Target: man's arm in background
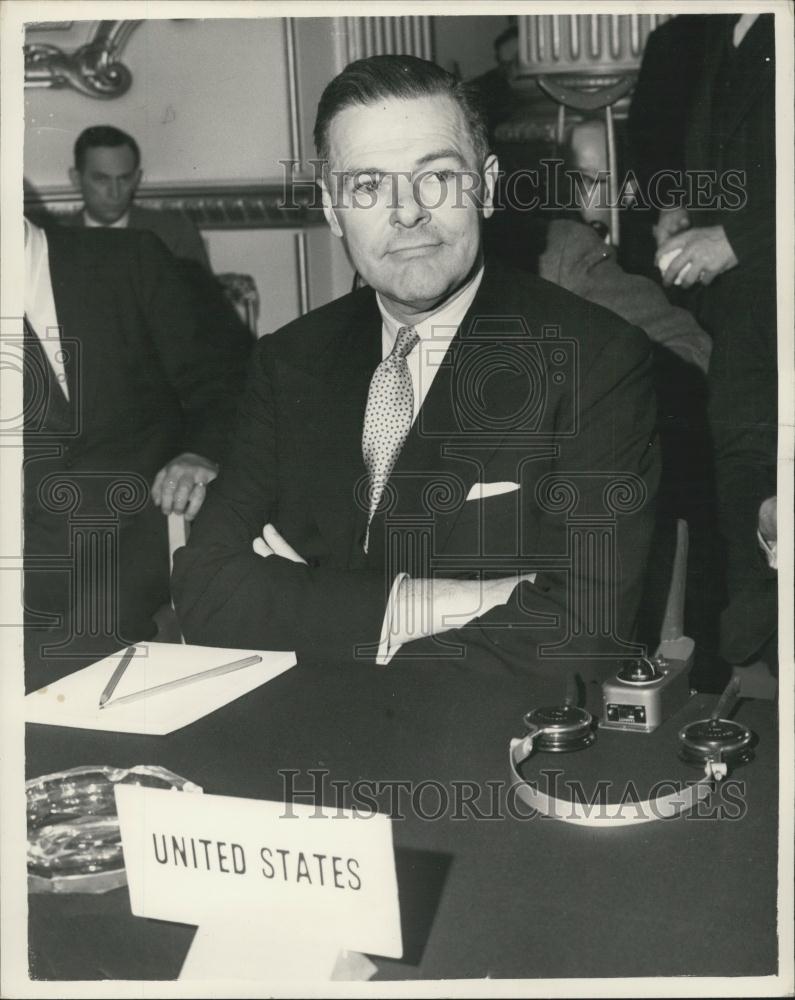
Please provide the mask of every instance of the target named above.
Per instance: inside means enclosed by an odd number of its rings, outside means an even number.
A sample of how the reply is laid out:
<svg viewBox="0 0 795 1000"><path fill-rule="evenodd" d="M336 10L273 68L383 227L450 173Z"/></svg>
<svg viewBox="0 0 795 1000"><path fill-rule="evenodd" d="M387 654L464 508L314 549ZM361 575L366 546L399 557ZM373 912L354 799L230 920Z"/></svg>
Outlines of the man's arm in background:
<svg viewBox="0 0 795 1000"><path fill-rule="evenodd" d="M242 391L252 338L232 307L225 300L216 280L195 262L175 258L155 236L146 232L138 232L138 282L148 329L164 371L180 402L183 414L183 449L160 470L153 484L153 497L165 513L189 511L192 517L201 504L206 486L215 476L218 465L225 456L236 410Z"/></svg>

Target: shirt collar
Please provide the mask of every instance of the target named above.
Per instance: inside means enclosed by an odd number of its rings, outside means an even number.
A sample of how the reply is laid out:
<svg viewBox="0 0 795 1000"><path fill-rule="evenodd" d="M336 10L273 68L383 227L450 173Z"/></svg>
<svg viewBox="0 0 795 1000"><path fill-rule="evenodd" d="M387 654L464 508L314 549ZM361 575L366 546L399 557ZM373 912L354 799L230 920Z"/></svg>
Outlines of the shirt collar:
<svg viewBox="0 0 795 1000"><path fill-rule="evenodd" d="M420 322L412 324L421 341L450 341L456 333L478 290L484 273L484 266L482 265L475 275L451 298L447 300L436 310ZM376 294L377 303L382 319L384 331L390 342L394 344L399 328L405 325L389 313L378 292Z"/></svg>
<svg viewBox="0 0 795 1000"><path fill-rule="evenodd" d="M48 273L48 244L46 235L43 229L25 220L26 237L25 242L25 313L30 313L42 277Z"/></svg>
<svg viewBox="0 0 795 1000"><path fill-rule="evenodd" d="M732 31L732 41L735 48L738 48L759 16L760 15L751 13L747 14L738 15Z"/></svg>
<svg viewBox="0 0 795 1000"><path fill-rule="evenodd" d="M82 213L85 227L90 228L125 228L128 226L130 213L129 208L122 216L113 223L107 225L95 220L84 210Z"/></svg>

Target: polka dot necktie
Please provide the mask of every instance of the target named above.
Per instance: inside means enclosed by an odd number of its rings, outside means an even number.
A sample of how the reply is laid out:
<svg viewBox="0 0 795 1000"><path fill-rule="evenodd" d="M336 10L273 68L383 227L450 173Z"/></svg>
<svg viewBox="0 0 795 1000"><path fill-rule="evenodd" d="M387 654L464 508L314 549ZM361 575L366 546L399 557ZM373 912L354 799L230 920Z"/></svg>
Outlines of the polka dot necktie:
<svg viewBox="0 0 795 1000"><path fill-rule="evenodd" d="M413 415L414 401L413 385L406 358L420 339L414 327L404 326L399 329L392 352L376 367L370 383L365 415L362 443L363 458L370 477L369 509L368 524L364 545L365 553L368 548L370 523L379 504L387 482L411 427Z"/></svg>

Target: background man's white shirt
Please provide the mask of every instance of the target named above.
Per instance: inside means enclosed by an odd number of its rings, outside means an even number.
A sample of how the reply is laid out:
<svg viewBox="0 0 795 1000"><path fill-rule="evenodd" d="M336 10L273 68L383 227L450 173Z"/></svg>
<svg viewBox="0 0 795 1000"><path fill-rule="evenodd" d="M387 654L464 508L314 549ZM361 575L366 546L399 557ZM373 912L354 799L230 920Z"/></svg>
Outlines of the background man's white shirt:
<svg viewBox="0 0 795 1000"><path fill-rule="evenodd" d="M757 19L759 14L742 14L735 26L733 32L733 46L737 49L753 24Z"/></svg>
<svg viewBox="0 0 795 1000"><path fill-rule="evenodd" d="M95 220L84 210L82 214L85 228L127 228L129 221L129 208L121 217L111 224L106 224Z"/></svg>
<svg viewBox="0 0 795 1000"><path fill-rule="evenodd" d="M24 304L25 316L37 337L67 400L69 395L58 322L50 274L47 237L43 230L25 220L25 281Z"/></svg>

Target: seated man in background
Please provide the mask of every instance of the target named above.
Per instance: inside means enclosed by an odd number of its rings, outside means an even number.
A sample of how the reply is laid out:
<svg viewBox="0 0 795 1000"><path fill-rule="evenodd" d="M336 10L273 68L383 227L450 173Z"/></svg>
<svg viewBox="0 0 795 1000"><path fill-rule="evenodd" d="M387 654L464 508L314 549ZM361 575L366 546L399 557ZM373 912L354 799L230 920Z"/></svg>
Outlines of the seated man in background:
<svg viewBox="0 0 795 1000"><path fill-rule="evenodd" d="M153 613L169 599L166 514L176 510L193 519L225 453L232 416L241 390L251 339L234 312L209 286L198 300L179 263L153 234L139 231L40 229L26 220L24 521L26 682L32 688L75 669L73 657L97 658L126 643L154 636ZM60 647L48 658L43 647Z"/></svg>
<svg viewBox="0 0 795 1000"><path fill-rule="evenodd" d="M587 121L573 127L569 134L566 162L568 170L580 179L571 186L579 218L554 219L548 224L544 249L539 260L539 275L611 310L644 330L652 341L706 375L711 349L710 339L687 310L672 306L658 285L646 278L626 272L618 265L615 248L609 242L610 212L607 184L607 147L605 125L600 121Z"/></svg>
<svg viewBox="0 0 795 1000"><path fill-rule="evenodd" d="M196 261L209 271L210 265L203 241L197 229L184 213L143 208L133 203L142 175L140 150L134 137L110 125L99 125L84 129L74 145L74 164L69 171L70 182L81 192L85 204L82 210L58 219L64 224L72 226L125 228L148 230L156 234L176 257Z"/></svg>
<svg viewBox="0 0 795 1000"><path fill-rule="evenodd" d="M297 651L299 662L384 663L419 659L460 680L463 671L560 678L563 671L612 670L632 638L651 533L658 470L650 350L645 336L616 316L558 287L482 256L481 220L490 216L498 164L470 89L434 64L408 56L378 56L354 62L326 87L314 124L318 156L324 163L323 205L332 233L342 239L367 286L312 312L259 342L231 451L184 548L176 553L172 594L188 642ZM609 559L579 560L570 545L571 512L609 521L612 547Z"/></svg>

